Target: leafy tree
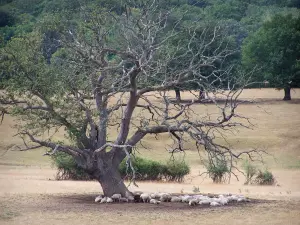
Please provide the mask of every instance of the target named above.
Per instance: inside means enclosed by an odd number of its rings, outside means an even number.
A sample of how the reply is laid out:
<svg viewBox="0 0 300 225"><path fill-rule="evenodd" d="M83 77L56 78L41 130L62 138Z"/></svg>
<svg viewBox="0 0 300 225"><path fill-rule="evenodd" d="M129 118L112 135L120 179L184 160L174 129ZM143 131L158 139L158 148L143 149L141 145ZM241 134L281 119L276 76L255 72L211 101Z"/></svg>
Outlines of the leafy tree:
<svg viewBox="0 0 300 225"><path fill-rule="evenodd" d="M66 18L52 17L44 22L38 31L12 38L1 51L1 69L10 79L1 81L4 89L0 94L1 114L11 114L19 119L18 128L20 136L35 145L29 148L47 147L53 150L47 154L51 155L59 151L64 152L72 156L79 167L99 181L106 196L110 196L115 193L120 193L125 196L130 194L122 179L118 169L121 162L126 158L128 167L132 168L131 158L137 144L147 135L156 135L167 133L174 142L170 152L184 151L184 141L194 142L197 148L204 150L210 160L216 158L230 161L229 165L235 166L231 161L256 151L235 153L231 148L218 144L216 134L241 125L243 118L235 112L238 105L237 99L246 85L243 79L235 80L234 89L225 92L213 83L222 77L218 70L214 70L214 62L223 61L231 51L221 44L209 54L203 54L214 42L214 36L195 38L195 33L199 28L197 22L191 23L188 29L183 30L177 29L182 19L169 28L168 21L173 11L160 9L155 1L150 1L150 4L142 4L137 7L127 7L125 12L119 15L108 10L91 5L87 6L76 21ZM196 113L194 101L186 104L174 103L169 99L169 91L179 85L187 85L198 81L216 96L222 96L225 104L215 102L219 115L214 114L200 115ZM48 63L43 50L43 40L48 31L57 31L60 45L59 49L53 54ZM56 140L53 135L62 128L67 132L64 142ZM214 79L202 75L202 71L209 67ZM235 117L239 118L239 122L233 121Z"/></svg>
<svg viewBox="0 0 300 225"><path fill-rule="evenodd" d="M269 81L271 85L281 89L282 87L284 89L285 93L283 100L291 100L290 89L294 86L298 86L300 83L300 65L299 61L300 55L300 17L295 18L291 15L276 15L269 21L265 22L259 30L247 38L243 47L243 63L247 69L258 65L261 69L262 76L255 79L260 80L265 80Z"/></svg>

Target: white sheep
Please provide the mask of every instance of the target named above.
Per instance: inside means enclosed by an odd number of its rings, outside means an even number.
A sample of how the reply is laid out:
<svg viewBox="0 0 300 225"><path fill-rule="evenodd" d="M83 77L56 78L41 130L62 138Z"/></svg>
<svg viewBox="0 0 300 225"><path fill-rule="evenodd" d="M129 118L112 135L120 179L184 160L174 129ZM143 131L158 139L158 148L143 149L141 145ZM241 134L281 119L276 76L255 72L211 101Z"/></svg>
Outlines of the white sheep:
<svg viewBox="0 0 300 225"><path fill-rule="evenodd" d="M152 193L151 195L150 193L150 198L155 199L159 199L160 198L160 194L158 193Z"/></svg>
<svg viewBox="0 0 300 225"><path fill-rule="evenodd" d="M181 202L182 201L181 197L174 196L171 198L171 202Z"/></svg>
<svg viewBox="0 0 300 225"><path fill-rule="evenodd" d="M107 197L105 197L101 199L100 203L106 203L107 201Z"/></svg>
<svg viewBox="0 0 300 225"><path fill-rule="evenodd" d="M167 202L171 201L172 196L168 193L163 193L160 197L160 201L163 202Z"/></svg>
<svg viewBox="0 0 300 225"><path fill-rule="evenodd" d="M107 198L106 202L109 203L113 203L114 202L112 198L107 197Z"/></svg>
<svg viewBox="0 0 300 225"><path fill-rule="evenodd" d="M134 202L134 197L132 196L128 196L128 202Z"/></svg>
<svg viewBox="0 0 300 225"><path fill-rule="evenodd" d="M161 202L155 199L151 199L150 202L150 204L160 204Z"/></svg>
<svg viewBox="0 0 300 225"><path fill-rule="evenodd" d="M210 203L210 206L219 206L221 205L217 202L214 201Z"/></svg>
<svg viewBox="0 0 300 225"><path fill-rule="evenodd" d="M149 202L150 200L150 195L146 193L144 193L140 195L140 197L143 201L145 204L145 202Z"/></svg>
<svg viewBox="0 0 300 225"><path fill-rule="evenodd" d="M193 197L188 195L184 195L186 196L182 196L182 202L189 202L192 198L193 200Z"/></svg>
<svg viewBox="0 0 300 225"><path fill-rule="evenodd" d="M103 197L100 195L96 197L95 200L96 203L101 201Z"/></svg>
<svg viewBox="0 0 300 225"><path fill-rule="evenodd" d="M202 200L198 203L201 205L210 205L211 204L211 200L207 199L206 200Z"/></svg>
<svg viewBox="0 0 300 225"><path fill-rule="evenodd" d="M241 197L237 199L237 202L246 202L246 199L242 197Z"/></svg>
<svg viewBox="0 0 300 225"><path fill-rule="evenodd" d="M194 206L198 204L198 203L197 199L191 199L189 202L189 206Z"/></svg>
<svg viewBox="0 0 300 225"><path fill-rule="evenodd" d="M237 201L238 199L238 197L234 195L228 197L227 198L229 202L233 201Z"/></svg>
<svg viewBox="0 0 300 225"><path fill-rule="evenodd" d="M120 198L122 197L121 194L115 194L111 196L111 200L112 198L114 202L115 201L116 203L116 201L120 202Z"/></svg>
<svg viewBox="0 0 300 225"><path fill-rule="evenodd" d="M135 191L134 190L133 195L140 195L144 193L140 191L139 191Z"/></svg>
<svg viewBox="0 0 300 225"><path fill-rule="evenodd" d="M218 202L219 204L223 205L227 205L228 203L228 202L227 198L220 198Z"/></svg>
<svg viewBox="0 0 300 225"><path fill-rule="evenodd" d="M124 197L121 197L119 200L119 202L128 202L130 200ZM133 200L134 200L134 199L133 198Z"/></svg>

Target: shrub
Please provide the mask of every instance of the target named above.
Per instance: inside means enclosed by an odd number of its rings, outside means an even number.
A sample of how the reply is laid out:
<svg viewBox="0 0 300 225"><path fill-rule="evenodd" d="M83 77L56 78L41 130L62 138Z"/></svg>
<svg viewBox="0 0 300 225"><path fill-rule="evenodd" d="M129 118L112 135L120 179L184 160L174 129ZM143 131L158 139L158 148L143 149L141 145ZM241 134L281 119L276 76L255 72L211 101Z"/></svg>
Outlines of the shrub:
<svg viewBox="0 0 300 225"><path fill-rule="evenodd" d="M175 161L169 161L166 166L165 175L164 173L165 178L167 181L171 181L182 182L185 175L189 174L190 173L190 169L188 165L183 161L179 161L173 160Z"/></svg>
<svg viewBox="0 0 300 225"><path fill-rule="evenodd" d="M82 169L78 167L73 157L63 152L57 152L57 153L51 156L54 165L58 170L56 174L56 179L59 180L91 180L92 178Z"/></svg>
<svg viewBox="0 0 300 225"><path fill-rule="evenodd" d="M185 175L187 175L190 171L188 165L184 162L173 161L166 164L164 164L152 160L146 159L139 157L135 157L132 161L135 170L136 176L135 180L164 180L171 181L182 182ZM128 179L132 178L132 174L127 170L126 159L124 159L120 165L119 169L120 169L121 174L124 179Z"/></svg>
<svg viewBox="0 0 300 225"><path fill-rule="evenodd" d="M230 172L230 171L227 165L226 161L222 160L216 160L215 162L211 161L208 162L205 166L207 170L207 174L208 173L210 178L212 179L214 183L222 183L226 181L226 174L229 174Z"/></svg>
<svg viewBox="0 0 300 225"><path fill-rule="evenodd" d="M139 157L135 157L132 161L132 163L134 167L136 175L136 180L160 180L165 169L164 165L152 160L144 159ZM119 169L121 174L123 178L127 179L131 177L130 172L130 171L129 167L127 171L126 159L124 159L121 163Z"/></svg>
<svg viewBox="0 0 300 225"><path fill-rule="evenodd" d="M200 192L200 188L195 186L193 188L193 192L195 193L199 193Z"/></svg>
<svg viewBox="0 0 300 225"><path fill-rule="evenodd" d="M190 170L189 166L184 162L175 161L169 162L165 164L155 161L139 157L135 157L132 162L135 169L136 175L136 180L161 180L181 182L183 181L184 176L188 174ZM82 169L78 167L74 159L69 155L62 152L58 152L52 156L53 164L58 170L56 175L56 179L61 180L91 180L92 178ZM127 171L126 158L121 163L119 167L119 171L124 179L129 179L132 177L131 170Z"/></svg>
<svg viewBox="0 0 300 225"><path fill-rule="evenodd" d="M261 185L271 185L275 184L275 178L273 174L269 171L267 170L263 171L259 170L257 175L255 179L255 183Z"/></svg>
<svg viewBox="0 0 300 225"><path fill-rule="evenodd" d="M247 160L246 160L243 165L243 168L245 172L246 180L245 184L251 184L253 181L253 179L257 172L257 168Z"/></svg>

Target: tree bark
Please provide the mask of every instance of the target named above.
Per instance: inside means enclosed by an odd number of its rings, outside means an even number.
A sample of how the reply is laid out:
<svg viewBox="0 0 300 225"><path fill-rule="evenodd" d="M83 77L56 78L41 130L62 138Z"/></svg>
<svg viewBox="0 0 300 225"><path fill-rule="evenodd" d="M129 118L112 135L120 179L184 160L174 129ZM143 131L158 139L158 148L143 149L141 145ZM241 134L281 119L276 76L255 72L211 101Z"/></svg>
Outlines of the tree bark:
<svg viewBox="0 0 300 225"><path fill-rule="evenodd" d="M118 166L109 166L103 170L105 170L105 172L102 170L97 173L96 174L96 178L100 184L102 188L104 195L109 197L113 195L114 194L120 194L124 197L127 197L132 194L130 192L127 188L121 176L119 171Z"/></svg>
<svg viewBox="0 0 300 225"><path fill-rule="evenodd" d="M176 100L178 102L182 101L181 100L181 96L180 91L178 88L175 88Z"/></svg>
<svg viewBox="0 0 300 225"><path fill-rule="evenodd" d="M291 93L291 88L289 87L285 87L284 90L284 96L283 100L291 100L291 94L290 91Z"/></svg>

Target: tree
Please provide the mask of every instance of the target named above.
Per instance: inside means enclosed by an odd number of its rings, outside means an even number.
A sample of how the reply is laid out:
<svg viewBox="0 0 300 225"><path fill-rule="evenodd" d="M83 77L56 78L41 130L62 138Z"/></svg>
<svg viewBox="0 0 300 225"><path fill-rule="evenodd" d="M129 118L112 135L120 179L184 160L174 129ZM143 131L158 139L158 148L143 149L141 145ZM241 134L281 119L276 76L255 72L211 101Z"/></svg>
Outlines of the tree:
<svg viewBox="0 0 300 225"><path fill-rule="evenodd" d="M10 78L1 82L4 87L0 97L2 115L11 114L19 118L18 133L24 140L31 142L33 146L26 149L45 147L52 149L48 154L55 154L58 150L73 156L76 163L94 178L99 181L106 196L110 196L115 193L120 193L124 196L131 195L121 178L118 168L121 161L127 158L128 167L132 169L131 158L137 144L147 135L158 135L167 132L174 141L173 151L184 151L185 140L194 142L198 149L203 148L210 161L216 158L230 161L230 169L235 168L232 160L240 158L243 154L253 154L255 150L236 153L228 147L217 143L218 134L233 127L248 126L240 121L246 119L235 112L239 104L237 99L245 85L244 79L236 80L233 89L225 92L214 82L221 79L223 74L213 70L215 60L222 61L232 52L225 47L216 48L213 55L204 56L203 52L214 42L214 38L208 40L195 38L195 32L198 28L197 22L192 23L183 38L189 37L190 42L182 42L179 37L183 34L181 30L177 30L180 20L171 27L167 26L172 10L161 10L154 0L149 4L142 4L137 7L126 7L126 12L118 15L107 10L91 6L86 8L77 22L53 18L41 25L39 32L34 32L23 37L13 38L2 51L1 67ZM212 94L223 97L223 103L218 103L211 97L220 115L198 115L194 110L195 101L184 104L173 103L168 96L169 92L177 86L201 81ZM42 50L43 35L49 30L55 29L60 32L60 49L52 55L51 64L47 63ZM67 141L58 141L52 136L61 128L65 128ZM212 68L210 75L201 76L204 68ZM44 139L46 131L51 135ZM182 62L178 66L173 62ZM112 134L117 130L116 138ZM170 49L170 41L174 47ZM198 47L191 48L192 44Z"/></svg>
<svg viewBox="0 0 300 225"><path fill-rule="evenodd" d="M291 87L296 86L300 84L300 65L299 61L300 55L300 17L296 18L292 17L292 15L276 15L269 21L265 22L259 30L245 40L245 44L243 46L243 63L247 69L256 66L260 67L263 76L255 78L260 81L266 80L269 81L271 85L277 88L283 88L285 93L283 100L291 100L291 96L290 91Z"/></svg>

